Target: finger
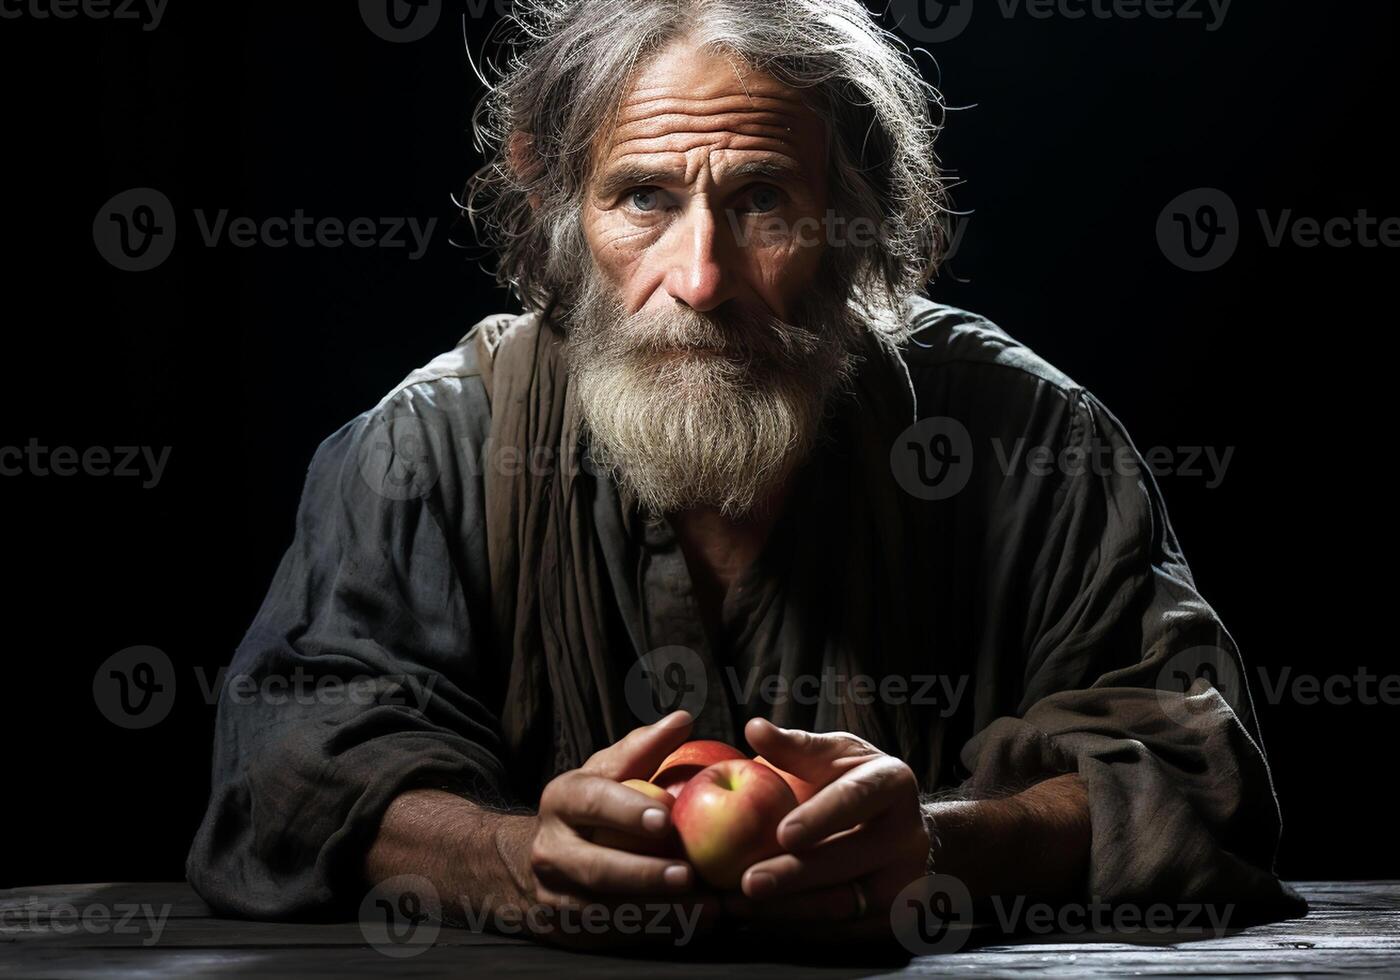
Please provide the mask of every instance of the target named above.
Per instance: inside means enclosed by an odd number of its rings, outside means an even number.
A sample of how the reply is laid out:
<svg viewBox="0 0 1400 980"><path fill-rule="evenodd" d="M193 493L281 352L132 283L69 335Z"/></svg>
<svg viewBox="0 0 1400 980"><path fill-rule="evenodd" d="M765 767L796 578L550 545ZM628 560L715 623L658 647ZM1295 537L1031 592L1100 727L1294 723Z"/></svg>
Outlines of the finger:
<svg viewBox="0 0 1400 980"><path fill-rule="evenodd" d="M816 733L778 727L765 719L753 718L745 726L745 736L755 752L782 769L819 786L829 782L865 758L881 753L871 744L848 733Z"/></svg>
<svg viewBox="0 0 1400 980"><path fill-rule="evenodd" d="M608 909L617 909L632 906L651 906L659 914L663 906L668 911L683 911L689 914L698 910L704 915L708 916L722 911L725 895L700 883L682 895L647 893L614 893L593 895L582 891L556 891L538 882L534 895L534 904L552 909L568 909L575 912L583 910L592 905L602 906Z"/></svg>
<svg viewBox="0 0 1400 980"><path fill-rule="evenodd" d="M651 838L657 838L667 833L671 823L668 810L640 792L608 778L586 774L580 771L553 781L547 785L541 799L540 810L572 828L610 828Z"/></svg>
<svg viewBox="0 0 1400 980"><path fill-rule="evenodd" d="M637 728L611 746L593 754L580 769L618 781L633 778L648 779L666 756L686 740L693 724L693 718L687 711L678 710L650 725Z"/></svg>
<svg viewBox="0 0 1400 980"><path fill-rule="evenodd" d="M786 850L795 851L814 846L825 838L870 820L893 808L907 804L911 813L917 808L918 796L917 783L907 765L890 756L880 755L866 761L821 789L813 797L790 812L778 826L778 841Z"/></svg>
<svg viewBox="0 0 1400 980"><path fill-rule="evenodd" d="M565 838L561 837L537 848L531 855L531 868L544 889L563 895L592 894L632 895L639 894L667 895L686 891L693 885L695 876L689 864L678 860L646 856L594 844L577 837Z"/></svg>
<svg viewBox="0 0 1400 980"><path fill-rule="evenodd" d="M743 894L754 899L770 899L807 891L813 891L851 881L872 873L889 860L887 849L881 846L881 838L887 835L882 826L867 826L832 838L801 854L783 854L754 864L744 874L740 884Z"/></svg>

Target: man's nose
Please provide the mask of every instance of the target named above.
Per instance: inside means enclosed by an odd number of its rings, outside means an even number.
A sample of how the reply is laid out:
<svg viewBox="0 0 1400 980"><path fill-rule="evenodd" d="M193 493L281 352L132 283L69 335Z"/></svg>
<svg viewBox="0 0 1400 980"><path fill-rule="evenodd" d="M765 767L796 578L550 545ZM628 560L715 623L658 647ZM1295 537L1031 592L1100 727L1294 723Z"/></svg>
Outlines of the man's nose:
<svg viewBox="0 0 1400 980"><path fill-rule="evenodd" d="M677 240L664 283L667 293L675 300L699 312L709 312L734 297L733 247L723 236L723 230L714 212L708 208L696 207L683 220L682 226L676 229Z"/></svg>

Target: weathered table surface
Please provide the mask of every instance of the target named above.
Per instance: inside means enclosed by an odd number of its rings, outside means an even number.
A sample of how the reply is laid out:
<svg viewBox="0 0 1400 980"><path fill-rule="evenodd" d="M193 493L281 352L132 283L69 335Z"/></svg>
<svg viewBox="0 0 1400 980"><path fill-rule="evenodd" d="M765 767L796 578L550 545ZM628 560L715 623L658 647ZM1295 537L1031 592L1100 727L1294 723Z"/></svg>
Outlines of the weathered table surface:
<svg viewBox="0 0 1400 980"><path fill-rule="evenodd" d="M1027 939L969 943L960 951L937 956L889 958L860 950L829 950L797 962L770 948L701 945L622 955L565 952L497 934L442 927L431 944L398 949L377 939L358 923L312 924L250 922L217 918L184 883L50 885L0 891L0 977L63 977L316 976L486 977L549 974L578 978L621 975L678 977L789 976L848 978L891 974L984 976L1265 975L1347 974L1400 975L1400 882L1294 882L1312 906L1307 917L1222 932L1205 938L1160 933L1039 934Z"/></svg>

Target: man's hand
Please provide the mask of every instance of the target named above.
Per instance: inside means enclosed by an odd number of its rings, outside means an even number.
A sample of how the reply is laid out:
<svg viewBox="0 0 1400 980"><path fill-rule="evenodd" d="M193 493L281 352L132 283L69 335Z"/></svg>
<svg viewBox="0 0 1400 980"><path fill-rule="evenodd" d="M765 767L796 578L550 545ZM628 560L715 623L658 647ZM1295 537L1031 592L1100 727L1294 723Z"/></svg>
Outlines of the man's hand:
<svg viewBox="0 0 1400 980"><path fill-rule="evenodd" d="M554 778L542 792L538 817L538 829L530 846L529 863L537 882L536 900L553 907L601 896L672 896L690 891L696 881L693 868L684 860L640 855L592 843L595 830L609 828L645 838L662 838L671 830L670 813L640 792L621 785L622 780L649 777L664 758L688 737L692 720L687 712L676 712L652 725L636 729L615 744L592 755L583 766Z"/></svg>
<svg viewBox="0 0 1400 980"><path fill-rule="evenodd" d="M365 875L371 885L399 875L420 875L430 879L451 919L511 924L512 935L522 926L538 938L555 944L588 948L652 941L679 943L714 924L719 912L718 900L695 889L694 869L684 860L639 855L595 844L590 839L597 828L608 827L642 837L663 837L670 828L670 815L647 796L619 784L625 778L648 778L663 759L690 735L691 717L679 711L650 726L637 729L612 746L590 757L580 769L561 774L545 787L538 814L500 813L444 791L425 789L406 791L391 804L366 858Z"/></svg>
<svg viewBox="0 0 1400 980"><path fill-rule="evenodd" d="M930 843L920 807L919 787L911 768L865 741L848 733L817 734L779 728L763 719L751 719L744 732L754 750L779 767L822 788L811 799L794 809L778 826L778 842L789 852L758 863L747 869L741 882L743 898L731 899L726 907L739 916L770 922L823 920L846 923L845 934L873 934L889 930L888 909L899 892L926 872Z"/></svg>
<svg viewBox="0 0 1400 980"><path fill-rule="evenodd" d="M836 938L885 936L891 931L891 905L901 890L926 874L931 851L935 871L961 880L979 907L993 896L1027 895L1052 900L1083 895L1092 835L1086 786L1075 772L1048 778L1008 797L927 803L927 815L937 824L938 841L930 842L917 781L908 766L848 733L818 734L777 728L767 721L753 718L745 729L752 748L777 766L823 788L779 824L779 843L790 852L758 863L746 871L741 883L743 896L726 900L726 910L741 918L762 921L766 929L822 921L822 934Z"/></svg>

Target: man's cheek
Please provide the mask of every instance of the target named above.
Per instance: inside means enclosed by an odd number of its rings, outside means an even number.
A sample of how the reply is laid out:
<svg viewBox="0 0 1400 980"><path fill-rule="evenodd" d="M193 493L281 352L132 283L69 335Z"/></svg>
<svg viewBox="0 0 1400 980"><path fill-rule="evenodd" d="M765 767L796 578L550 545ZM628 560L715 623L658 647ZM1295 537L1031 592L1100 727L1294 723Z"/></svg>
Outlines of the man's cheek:
<svg viewBox="0 0 1400 980"><path fill-rule="evenodd" d="M662 231L659 222L639 222L630 220L615 210L590 208L584 219L585 240L600 266L605 269L626 261L649 248L659 237Z"/></svg>
<svg viewBox="0 0 1400 980"><path fill-rule="evenodd" d="M649 295L659 287L664 271L652 258L647 242L636 234L620 232L591 242L594 261L605 282L614 288L630 313L635 313L646 302Z"/></svg>
<svg viewBox="0 0 1400 980"><path fill-rule="evenodd" d="M602 229L599 234L590 238L590 247L601 269L607 272L622 272L635 265L652 250L659 238L659 231L651 228L640 228L627 224Z"/></svg>
<svg viewBox="0 0 1400 980"><path fill-rule="evenodd" d="M729 219L734 241L740 250L751 255L790 255L805 245L820 242L819 229L815 220L800 214L783 212L748 217L736 216L731 211Z"/></svg>
<svg viewBox="0 0 1400 980"><path fill-rule="evenodd" d="M794 307L810 292L820 268L824 247L819 244L803 243L791 238L759 251L755 256L759 282L763 284L764 299L775 314L785 319L790 319Z"/></svg>

